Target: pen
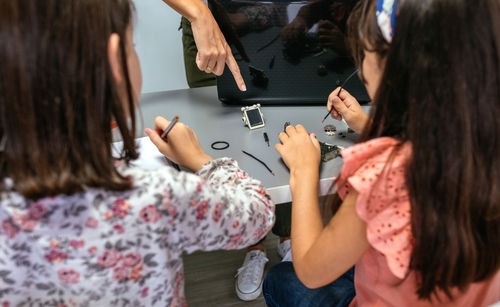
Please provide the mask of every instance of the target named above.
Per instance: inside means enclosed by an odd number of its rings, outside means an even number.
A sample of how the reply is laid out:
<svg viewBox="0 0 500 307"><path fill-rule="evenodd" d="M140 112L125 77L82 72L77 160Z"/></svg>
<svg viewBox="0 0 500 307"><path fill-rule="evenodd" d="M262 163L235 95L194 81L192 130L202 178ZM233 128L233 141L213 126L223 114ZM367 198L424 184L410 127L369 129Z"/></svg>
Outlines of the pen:
<svg viewBox="0 0 500 307"><path fill-rule="evenodd" d="M350 76L348 76L346 80L341 84L340 89L337 95L337 97L341 98L340 97L340 94L343 88L346 84L358 71L359 70L355 70ZM326 116L323 118L322 123L326 120L333 110L334 108L332 103L332 107Z"/></svg>
<svg viewBox="0 0 500 307"><path fill-rule="evenodd" d="M178 121L179 120L179 116L175 116L172 121L171 121L169 125L164 131L160 137L166 141L167 136L170 131L171 131L174 126Z"/></svg>

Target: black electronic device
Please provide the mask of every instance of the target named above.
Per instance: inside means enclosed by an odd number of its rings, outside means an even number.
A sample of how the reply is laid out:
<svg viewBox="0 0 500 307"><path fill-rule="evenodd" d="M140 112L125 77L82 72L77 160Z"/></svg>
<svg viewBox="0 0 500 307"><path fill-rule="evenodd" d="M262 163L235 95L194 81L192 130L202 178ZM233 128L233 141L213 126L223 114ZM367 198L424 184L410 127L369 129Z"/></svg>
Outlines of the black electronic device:
<svg viewBox="0 0 500 307"><path fill-rule="evenodd" d="M231 48L247 86L247 92L240 92L229 69L226 67L223 75L217 78L218 97L223 102L228 104L251 105L257 103L264 105L295 104L315 104L324 105L330 93L350 75L355 71L354 63L347 46L346 31L346 21L354 6L360 0L312 0L308 1L286 0L208 0L210 8ZM361 103L370 101L362 81L356 76L345 85L345 89L358 99Z"/></svg>

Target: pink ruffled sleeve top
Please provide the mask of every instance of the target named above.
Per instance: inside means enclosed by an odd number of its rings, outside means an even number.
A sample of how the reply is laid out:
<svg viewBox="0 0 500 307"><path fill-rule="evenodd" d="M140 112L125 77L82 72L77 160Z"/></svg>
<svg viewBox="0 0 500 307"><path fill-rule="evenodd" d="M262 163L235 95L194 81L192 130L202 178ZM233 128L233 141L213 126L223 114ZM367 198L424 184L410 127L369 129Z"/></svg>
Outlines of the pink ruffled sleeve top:
<svg viewBox="0 0 500 307"><path fill-rule="evenodd" d="M362 257L356 265L355 280L356 296L350 306L431 306L432 302L419 300L416 294L417 288L416 273L409 268L414 239L411 230L411 210L408 192L405 182L405 169L411 155L411 147L409 143L402 144L396 139L385 137L364 142L343 150L344 165L338 181L339 196L343 199L352 188L359 193L356 206L357 213L366 223L367 230L366 235L371 247ZM500 271L495 276L488 281L472 284L466 292L452 291L455 301L449 301L444 294L439 295L441 302L433 301L436 306L487 306L500 300Z"/></svg>

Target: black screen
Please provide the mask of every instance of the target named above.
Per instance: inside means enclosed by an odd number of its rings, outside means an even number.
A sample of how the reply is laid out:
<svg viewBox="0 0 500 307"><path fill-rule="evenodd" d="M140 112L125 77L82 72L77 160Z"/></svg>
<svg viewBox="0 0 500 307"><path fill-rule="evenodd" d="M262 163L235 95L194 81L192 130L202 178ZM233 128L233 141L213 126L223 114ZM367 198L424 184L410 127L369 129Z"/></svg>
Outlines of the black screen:
<svg viewBox="0 0 500 307"><path fill-rule="evenodd" d="M251 127L255 126L260 125L263 123L262 118L258 109L251 109L253 110L246 111L247 117L249 121L249 123Z"/></svg>
<svg viewBox="0 0 500 307"><path fill-rule="evenodd" d="M227 66L223 75L217 78L218 95L221 101L232 104L325 104L329 94L345 80L355 69L353 60L347 46L346 31L346 21L358 0L322 0L300 1L274 0L268 1L220 0L209 0L212 11L232 50L248 89L245 93L239 91ZM343 87L361 102L367 102L369 98L361 81L356 75Z"/></svg>

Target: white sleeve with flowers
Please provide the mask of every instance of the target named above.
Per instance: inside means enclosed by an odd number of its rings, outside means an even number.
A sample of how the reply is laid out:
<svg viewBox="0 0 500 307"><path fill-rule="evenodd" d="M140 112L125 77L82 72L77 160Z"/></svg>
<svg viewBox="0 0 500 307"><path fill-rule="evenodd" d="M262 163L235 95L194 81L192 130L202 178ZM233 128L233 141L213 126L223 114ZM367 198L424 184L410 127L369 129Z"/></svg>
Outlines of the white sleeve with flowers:
<svg viewBox="0 0 500 307"><path fill-rule="evenodd" d="M25 199L14 191L0 193L0 306L185 306L182 253L198 250L234 249L255 243L269 231L274 221L274 207L259 181L248 177L233 160L225 158L211 161L195 174L180 172L168 167L153 172L137 169L123 168L121 173L133 179L134 188L124 192L112 192L99 189L90 189L71 196L61 195L34 201Z"/></svg>
<svg viewBox="0 0 500 307"><path fill-rule="evenodd" d="M211 161L203 167L195 174L183 172L175 174L176 180L165 187L164 176L159 175L149 181L150 189L159 190L163 189L162 193L154 196L158 199L157 205L153 205L144 210L142 218L156 220L156 216L165 216L165 223L160 223L154 230L164 234L175 247L183 252L190 253L197 250L236 249L251 245L265 236L274 223L274 207L267 193L259 181L249 177L247 173L240 169L236 161L226 158Z"/></svg>

